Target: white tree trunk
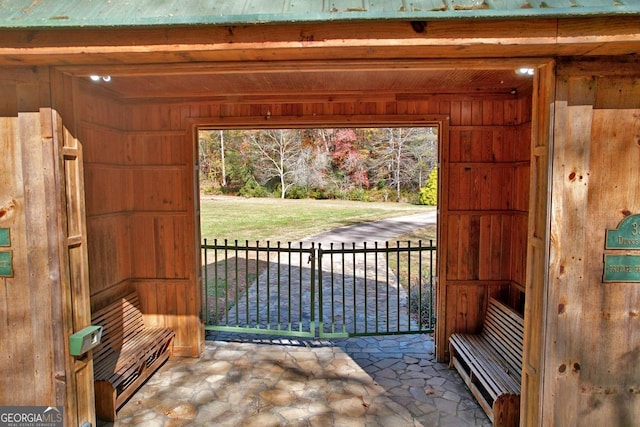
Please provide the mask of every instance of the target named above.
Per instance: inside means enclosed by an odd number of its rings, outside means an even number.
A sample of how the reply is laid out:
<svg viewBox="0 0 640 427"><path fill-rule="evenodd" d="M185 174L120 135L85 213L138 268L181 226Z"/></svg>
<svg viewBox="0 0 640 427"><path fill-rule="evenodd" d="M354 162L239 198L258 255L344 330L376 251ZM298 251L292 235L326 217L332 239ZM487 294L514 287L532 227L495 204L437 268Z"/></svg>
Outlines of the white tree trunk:
<svg viewBox="0 0 640 427"><path fill-rule="evenodd" d="M220 130L220 141L221 159L221 163L222 187L226 187L227 183L226 182L226 175L225 160L225 156L224 139L223 132L224 131Z"/></svg>

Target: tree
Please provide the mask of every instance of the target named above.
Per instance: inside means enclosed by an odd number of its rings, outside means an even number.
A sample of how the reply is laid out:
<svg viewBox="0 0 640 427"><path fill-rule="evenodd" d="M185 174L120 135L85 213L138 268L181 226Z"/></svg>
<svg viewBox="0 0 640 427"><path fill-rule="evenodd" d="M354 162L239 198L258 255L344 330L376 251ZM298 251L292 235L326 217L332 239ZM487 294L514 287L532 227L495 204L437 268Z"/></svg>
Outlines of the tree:
<svg viewBox="0 0 640 427"><path fill-rule="evenodd" d="M213 183L216 187L225 186L226 184L224 168L224 149L221 143L222 130L219 135L217 131L205 131L199 133L199 164L200 180Z"/></svg>
<svg viewBox="0 0 640 427"><path fill-rule="evenodd" d="M374 148L377 153L375 162L372 166L379 171L378 178L385 181L387 185L391 185L396 193L396 200L400 201L402 187L417 189L416 185L420 181L423 168L420 162L427 158L433 150L428 149L432 139L429 135L433 135L432 128L387 128L378 130L374 133L375 137Z"/></svg>
<svg viewBox="0 0 640 427"><path fill-rule="evenodd" d="M221 167L221 171L222 187L226 187L227 183L226 178L225 154L224 139L224 135L222 130L219 131L220 145L220 149Z"/></svg>
<svg viewBox="0 0 640 427"><path fill-rule="evenodd" d="M422 128L424 132L420 132L420 137L413 143L407 147L408 153L416 160L412 173L415 181L416 179L417 188L422 188L424 184L424 177L437 165L438 149L438 142L437 127Z"/></svg>
<svg viewBox="0 0 640 427"><path fill-rule="evenodd" d="M249 142L261 155L260 159L262 168L261 172L267 180L272 177L276 177L280 180L281 199L285 198L287 189L294 184L292 177L294 173L297 157L300 153L301 141L301 134L298 130L292 129L270 129L266 130L248 131L245 136Z"/></svg>
<svg viewBox="0 0 640 427"><path fill-rule="evenodd" d="M250 194L265 194L268 188L279 186L280 197L284 198L292 186L296 186L296 197L308 197L314 193L323 197L348 197L374 185L385 194L391 187L396 195L395 199L400 200L403 191L416 192L423 186L426 174L437 164L437 127L418 128L345 128L248 130L201 131L200 136L201 176L232 192L247 187ZM262 186L261 191L253 191Z"/></svg>
<svg viewBox="0 0 640 427"><path fill-rule="evenodd" d="M420 189L419 198L419 204L424 205L437 206L438 196L437 198L438 182L438 174L437 167L434 167L430 173L427 180L425 187Z"/></svg>
<svg viewBox="0 0 640 427"><path fill-rule="evenodd" d="M330 166L330 159L328 150L326 150L324 144L321 144L322 138L322 134L313 130L301 130L301 141L298 155L296 156L292 165L291 176L292 182L296 185L304 189L307 198L312 190L319 189L325 187Z"/></svg>
<svg viewBox="0 0 640 427"><path fill-rule="evenodd" d="M330 153L334 170L344 177L343 185L347 187L369 188L370 184L366 166L362 159L360 147L363 143L354 129L346 128L348 129L334 129L331 133L331 138Z"/></svg>

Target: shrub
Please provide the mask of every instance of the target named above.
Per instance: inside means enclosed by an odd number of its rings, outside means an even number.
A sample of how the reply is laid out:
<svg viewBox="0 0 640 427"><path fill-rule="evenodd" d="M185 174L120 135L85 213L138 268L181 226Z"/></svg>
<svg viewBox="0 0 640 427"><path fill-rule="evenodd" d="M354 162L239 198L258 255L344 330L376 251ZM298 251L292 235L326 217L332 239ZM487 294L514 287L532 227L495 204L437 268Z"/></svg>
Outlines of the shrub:
<svg viewBox="0 0 640 427"><path fill-rule="evenodd" d="M304 199L309 198L310 193L307 188L300 186L292 186L287 190L286 194L286 198L291 199Z"/></svg>
<svg viewBox="0 0 640 427"><path fill-rule="evenodd" d="M239 191L238 194L245 197L269 197L270 193L267 189L259 184L254 178L250 178L245 184Z"/></svg>
<svg viewBox="0 0 640 427"><path fill-rule="evenodd" d="M435 327L435 308L433 305L433 301L432 292L428 285L423 285L421 293L417 288L412 288L409 308L413 318L423 327L428 326Z"/></svg>
<svg viewBox="0 0 640 427"><path fill-rule="evenodd" d="M347 200L356 201L360 201L364 202L369 201L367 195L367 191L361 188L356 188L348 191L346 195Z"/></svg>
<svg viewBox="0 0 640 427"><path fill-rule="evenodd" d="M393 195L391 191L385 188L381 189L375 188L376 189L367 190L367 200L373 202L386 202L390 200Z"/></svg>
<svg viewBox="0 0 640 427"><path fill-rule="evenodd" d="M437 168L434 168L429 175L425 186L420 189L419 195L419 199L418 203L423 205L437 206L437 197L438 181Z"/></svg>

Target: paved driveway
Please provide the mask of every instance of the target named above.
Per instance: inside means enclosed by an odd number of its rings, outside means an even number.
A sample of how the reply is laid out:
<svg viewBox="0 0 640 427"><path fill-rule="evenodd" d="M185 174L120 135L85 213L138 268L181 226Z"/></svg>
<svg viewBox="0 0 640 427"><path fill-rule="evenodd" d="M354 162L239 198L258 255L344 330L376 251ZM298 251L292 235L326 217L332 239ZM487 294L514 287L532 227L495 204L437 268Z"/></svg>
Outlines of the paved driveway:
<svg viewBox="0 0 640 427"><path fill-rule="evenodd" d="M429 212L392 218L388 219L358 224L350 226L346 226L308 237L302 240L304 242L311 242L322 243L323 247L331 243L346 243L350 244L354 241L357 245L366 242L370 247L376 240L379 244L386 241L392 241L399 236L417 229L431 225L436 225L437 215L436 210L430 210Z"/></svg>

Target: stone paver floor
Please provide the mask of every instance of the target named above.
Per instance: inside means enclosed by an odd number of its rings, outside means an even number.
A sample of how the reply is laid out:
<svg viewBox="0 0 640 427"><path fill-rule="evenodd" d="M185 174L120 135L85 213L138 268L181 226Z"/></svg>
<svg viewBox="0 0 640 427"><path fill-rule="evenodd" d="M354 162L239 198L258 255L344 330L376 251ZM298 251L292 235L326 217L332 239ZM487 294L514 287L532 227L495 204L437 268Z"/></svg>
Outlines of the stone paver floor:
<svg viewBox="0 0 640 427"><path fill-rule="evenodd" d="M120 409L115 426L382 426L431 426L436 427L491 426L489 421L454 370L434 361L433 339L427 335L411 335L323 340L218 334L209 336L202 357L190 359L176 358L169 361ZM99 427L112 425L98 422Z"/></svg>

